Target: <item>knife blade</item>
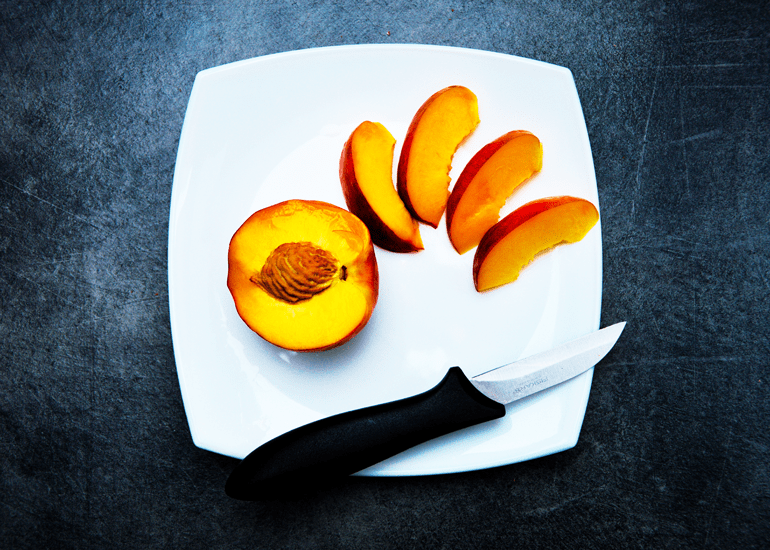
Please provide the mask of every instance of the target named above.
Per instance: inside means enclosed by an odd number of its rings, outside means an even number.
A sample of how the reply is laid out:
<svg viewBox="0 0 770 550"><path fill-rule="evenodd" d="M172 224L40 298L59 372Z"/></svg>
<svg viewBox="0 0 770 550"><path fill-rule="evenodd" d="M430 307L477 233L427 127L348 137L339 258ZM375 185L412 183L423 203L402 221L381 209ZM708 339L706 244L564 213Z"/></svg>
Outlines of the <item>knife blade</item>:
<svg viewBox="0 0 770 550"><path fill-rule="evenodd" d="M225 491L228 496L241 500L270 500L326 487L343 477L357 472L414 446L451 432L503 417L505 413L505 405L569 380L592 368L611 350L625 327L623 321L549 350L488 371L469 379L458 366L450 368L445 377L432 389L412 397L347 412L322 419L285 433L256 448L235 467L226 482Z"/></svg>

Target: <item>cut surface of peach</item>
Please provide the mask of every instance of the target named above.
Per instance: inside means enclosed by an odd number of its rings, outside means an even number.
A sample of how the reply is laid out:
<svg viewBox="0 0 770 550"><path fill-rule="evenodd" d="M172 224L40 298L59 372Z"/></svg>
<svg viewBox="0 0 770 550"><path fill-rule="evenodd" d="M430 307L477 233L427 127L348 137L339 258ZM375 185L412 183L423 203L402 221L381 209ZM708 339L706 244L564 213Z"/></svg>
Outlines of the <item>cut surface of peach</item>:
<svg viewBox="0 0 770 550"><path fill-rule="evenodd" d="M477 152L462 171L449 197L447 204L447 229L450 240L458 253L463 254L478 244L485 232L499 221L500 212L509 196L513 193L515 189L542 168L543 149L540 140L529 131L517 130L508 133L489 143Z"/></svg>
<svg viewBox="0 0 770 550"><path fill-rule="evenodd" d="M514 211L488 230L481 240L475 253L473 267L473 277L476 290L480 292L513 282L518 278L521 270L533 260L535 256L563 243L573 243L581 240L599 220L598 209L590 202L576 197L562 196L537 200L526 204Z"/></svg>
<svg viewBox="0 0 770 550"><path fill-rule="evenodd" d="M381 123L365 121L356 128L344 145L340 160L340 180L348 209L362 220L369 229L373 242L384 249L396 252L411 252L422 250L423 246L417 221L413 219L399 196L393 183L393 154L396 141L391 134Z"/></svg>
<svg viewBox="0 0 770 550"><path fill-rule="evenodd" d="M347 341L360 331L370 318L378 298L379 278L375 256L368 229L357 217L342 208L319 201L290 200L263 209L250 216L232 237L229 248L227 284L239 315L249 327L267 341L286 349L298 351L318 351L335 347Z"/></svg>
<svg viewBox="0 0 770 550"><path fill-rule="evenodd" d="M450 86L435 93L419 108L408 128L399 159L397 174L397 189L404 203L415 219L436 228L446 208L452 159L457 149L475 129L479 122L477 95L464 86Z"/></svg>

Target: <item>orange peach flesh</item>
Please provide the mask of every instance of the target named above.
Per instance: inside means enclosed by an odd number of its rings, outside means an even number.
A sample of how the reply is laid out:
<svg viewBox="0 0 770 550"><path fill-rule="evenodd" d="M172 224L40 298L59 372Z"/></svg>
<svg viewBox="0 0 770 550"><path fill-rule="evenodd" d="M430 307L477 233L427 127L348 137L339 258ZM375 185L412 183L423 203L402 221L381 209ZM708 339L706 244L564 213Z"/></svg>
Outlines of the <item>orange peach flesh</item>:
<svg viewBox="0 0 770 550"><path fill-rule="evenodd" d="M335 347L347 341L360 331L370 318L377 301L379 282L377 266L368 230L360 220L345 210L324 202L292 200L268 207L253 214L233 235L229 248L227 285L233 297L238 314L249 327L267 341L286 349L298 351L317 351ZM278 299L252 280L260 271L271 252L286 242L308 242L331 253L344 269L329 288L307 300L291 303Z"/></svg>
<svg viewBox="0 0 770 550"><path fill-rule="evenodd" d="M352 158L352 174L348 166L341 167L343 188L348 206L352 212L360 217L368 226L375 244L389 250L400 252L421 250L423 247L418 224L407 210L397 192L393 183L392 175L395 140L390 132L380 123L365 121L355 129L343 155L342 163L349 162L348 155ZM355 197L357 186L366 205L360 204L360 197Z"/></svg>
<svg viewBox="0 0 770 550"><path fill-rule="evenodd" d="M541 169L543 152L541 143L537 137L526 131L515 131L509 133L481 149L471 160L461 174L449 198L447 208L447 228L451 242L458 253L463 254L477 245L486 231L498 222L500 213L507 199L514 191L520 185Z"/></svg>
<svg viewBox="0 0 770 550"><path fill-rule="evenodd" d="M443 215L449 193L451 162L457 149L473 131L479 123L478 102L475 94L463 86L451 86L432 95L418 111L410 125L399 162L397 176L399 193L407 207L415 218L435 228Z"/></svg>
<svg viewBox="0 0 770 550"><path fill-rule="evenodd" d="M523 268L529 264L537 255L548 250L561 243L573 243L581 240L598 221L599 215L595 206L590 202L572 197L557 197L531 202L515 211L499 222L484 235L477 249L474 259L473 271L474 281L477 291L481 292L515 281Z"/></svg>

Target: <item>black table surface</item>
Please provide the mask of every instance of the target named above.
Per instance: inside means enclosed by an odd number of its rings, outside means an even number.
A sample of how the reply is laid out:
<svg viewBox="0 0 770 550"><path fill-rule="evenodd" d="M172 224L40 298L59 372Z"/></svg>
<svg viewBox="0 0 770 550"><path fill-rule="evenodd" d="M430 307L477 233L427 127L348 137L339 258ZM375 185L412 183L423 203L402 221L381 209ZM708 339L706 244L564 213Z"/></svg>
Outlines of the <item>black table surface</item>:
<svg viewBox="0 0 770 550"><path fill-rule="evenodd" d="M0 362L0 548L763 548L770 539L770 196L770 9L767 2L586 2L552 0L419 3L400 1L243 2L54 2L0 1ZM229 499L222 488L236 461L193 446L177 379L169 319L167 249L170 197L179 136L196 72L241 59L303 48L366 43L439 44L502 52L568 67L574 75L592 145L602 216L603 258L602 326L624 319L629 325L617 346L596 371L580 438L574 449L527 462L474 472L411 478L350 478L332 489L278 502L248 503Z"/></svg>

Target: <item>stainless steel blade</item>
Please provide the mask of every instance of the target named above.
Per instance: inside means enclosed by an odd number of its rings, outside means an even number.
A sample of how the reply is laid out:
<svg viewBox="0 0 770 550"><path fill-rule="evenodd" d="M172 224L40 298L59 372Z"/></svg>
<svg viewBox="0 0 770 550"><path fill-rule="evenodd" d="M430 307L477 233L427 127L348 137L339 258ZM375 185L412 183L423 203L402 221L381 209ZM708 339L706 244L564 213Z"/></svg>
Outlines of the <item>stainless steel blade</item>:
<svg viewBox="0 0 770 550"><path fill-rule="evenodd" d="M473 377L470 381L478 390L499 403L506 404L528 396L575 377L591 368L597 363L611 350L625 327L626 322L621 322L566 343L550 350L517 361Z"/></svg>

